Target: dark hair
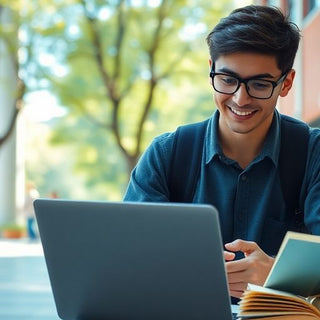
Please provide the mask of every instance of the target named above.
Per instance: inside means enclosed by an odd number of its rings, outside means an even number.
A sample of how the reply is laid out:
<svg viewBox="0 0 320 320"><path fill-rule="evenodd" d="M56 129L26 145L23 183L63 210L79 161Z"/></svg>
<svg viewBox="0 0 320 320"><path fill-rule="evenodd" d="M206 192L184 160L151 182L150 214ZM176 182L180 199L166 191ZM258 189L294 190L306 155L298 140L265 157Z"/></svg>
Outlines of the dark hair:
<svg viewBox="0 0 320 320"><path fill-rule="evenodd" d="M236 9L230 13L230 15L222 19L214 28L207 37L207 42L209 47L211 59L216 62L220 55L225 55L237 52L249 52L260 53L275 56L277 61L278 67L282 72L286 72L292 68L300 39L300 31L296 24L289 21L288 16L285 16L278 8L265 6L254 5L250 5L245 7Z"/></svg>

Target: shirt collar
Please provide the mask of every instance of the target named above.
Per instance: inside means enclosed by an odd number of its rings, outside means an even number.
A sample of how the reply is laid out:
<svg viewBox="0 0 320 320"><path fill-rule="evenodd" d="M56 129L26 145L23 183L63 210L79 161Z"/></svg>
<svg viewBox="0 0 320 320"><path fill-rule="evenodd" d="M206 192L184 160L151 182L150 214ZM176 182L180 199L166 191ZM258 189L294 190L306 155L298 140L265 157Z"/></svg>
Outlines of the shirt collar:
<svg viewBox="0 0 320 320"><path fill-rule="evenodd" d="M273 162L276 167L277 165L279 156L280 148L280 125L281 121L279 111L275 110L272 123L268 133L262 149L260 153L254 161L255 162L260 161L265 158L270 158ZM210 162L215 156L223 156L222 148L219 141L218 130L218 125L220 113L217 109L213 116L209 120L209 121L205 138L205 158L206 164Z"/></svg>

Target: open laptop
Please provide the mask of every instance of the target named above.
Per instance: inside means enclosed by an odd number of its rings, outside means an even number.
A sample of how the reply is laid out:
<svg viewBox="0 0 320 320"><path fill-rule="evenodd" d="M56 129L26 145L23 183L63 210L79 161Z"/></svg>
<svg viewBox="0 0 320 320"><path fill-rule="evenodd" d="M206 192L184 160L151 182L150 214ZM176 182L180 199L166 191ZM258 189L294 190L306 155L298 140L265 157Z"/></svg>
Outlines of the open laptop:
<svg viewBox="0 0 320 320"><path fill-rule="evenodd" d="M214 207L207 205L160 203L103 202L48 199L37 199L34 203L35 211L49 276L59 317L65 320L82 319L91 319L170 320L212 319L232 320L230 300L228 293L218 215Z"/></svg>

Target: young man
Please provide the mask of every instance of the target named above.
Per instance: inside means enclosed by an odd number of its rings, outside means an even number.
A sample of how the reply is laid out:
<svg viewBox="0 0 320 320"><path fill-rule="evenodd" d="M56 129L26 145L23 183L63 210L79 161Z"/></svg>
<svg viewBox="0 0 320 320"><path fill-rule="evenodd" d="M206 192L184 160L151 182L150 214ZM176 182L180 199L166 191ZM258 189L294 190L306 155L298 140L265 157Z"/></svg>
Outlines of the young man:
<svg viewBox="0 0 320 320"><path fill-rule="evenodd" d="M230 294L235 297L240 297L249 282L259 285L263 284L271 268L284 235L289 230L301 230L296 223L297 217L285 200L280 162L280 155L286 145L295 148L300 142L280 138L285 135L282 122L304 126L306 125L290 118L286 120L275 108L279 97L285 97L291 89L295 75L293 64L300 38L299 30L278 9L264 6L248 6L233 11L229 16L221 20L208 36L207 40L210 52L210 80L215 93L214 99L218 109L208 121L203 140L195 143L203 144L200 169L192 202L213 204L219 211L222 235L226 247L225 255ZM169 173L176 132L158 136L146 151L133 171L124 199L128 201L170 201ZM305 172L302 183L299 187L299 203L304 213L302 221L307 232L320 235L320 130L307 127L306 152L306 162L302 168ZM297 172L288 172L294 176ZM293 157L288 162L297 160ZM299 140L299 134L295 134Z"/></svg>

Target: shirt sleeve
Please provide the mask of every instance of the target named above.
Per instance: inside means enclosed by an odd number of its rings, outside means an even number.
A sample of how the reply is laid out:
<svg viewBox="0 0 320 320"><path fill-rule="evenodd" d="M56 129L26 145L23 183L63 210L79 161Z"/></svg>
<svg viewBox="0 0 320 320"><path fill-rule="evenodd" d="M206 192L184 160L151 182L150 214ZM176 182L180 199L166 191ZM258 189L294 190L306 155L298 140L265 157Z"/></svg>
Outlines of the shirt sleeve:
<svg viewBox="0 0 320 320"><path fill-rule="evenodd" d="M313 234L320 235L320 129L312 129L310 133L309 147L308 152L308 157L304 185L302 186L305 191L306 196L304 204L304 208L305 224L308 230Z"/></svg>
<svg viewBox="0 0 320 320"><path fill-rule="evenodd" d="M159 202L169 202L169 193L167 179L168 181L168 172L173 144L174 133L166 133L154 139L150 145L143 154L131 174L130 180L124 197L124 201Z"/></svg>

